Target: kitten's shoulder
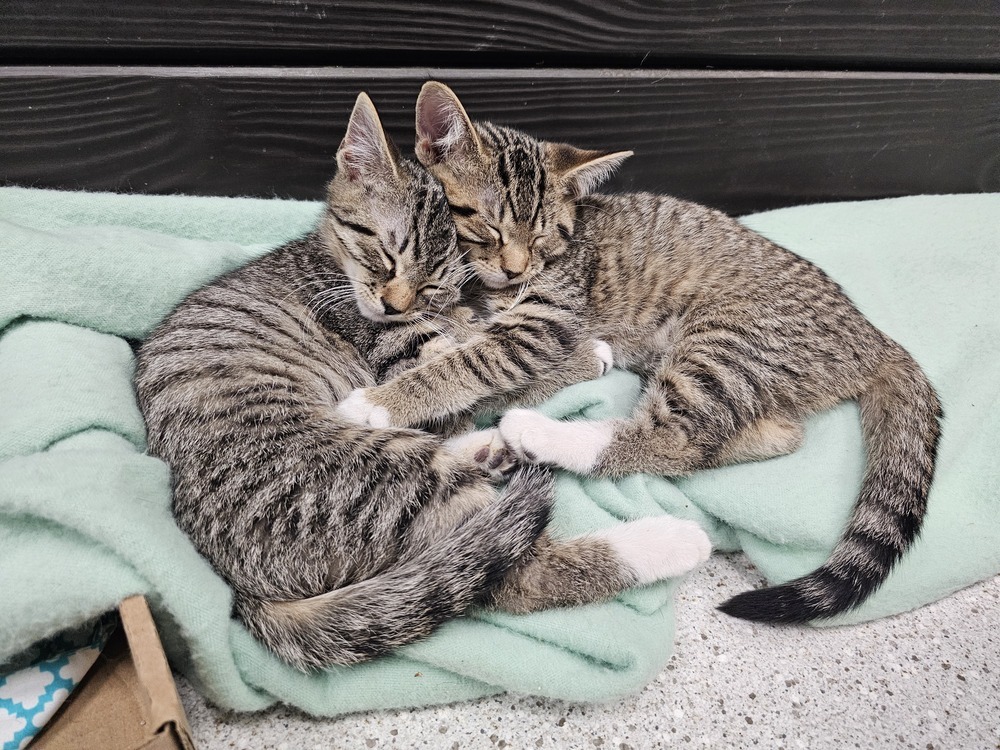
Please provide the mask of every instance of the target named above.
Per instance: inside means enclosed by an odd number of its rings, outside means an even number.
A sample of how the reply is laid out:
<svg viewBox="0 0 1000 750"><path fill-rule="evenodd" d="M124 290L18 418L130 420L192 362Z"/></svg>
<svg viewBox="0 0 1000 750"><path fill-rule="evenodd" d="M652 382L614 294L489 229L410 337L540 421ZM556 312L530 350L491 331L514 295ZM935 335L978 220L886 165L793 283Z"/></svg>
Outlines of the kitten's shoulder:
<svg viewBox="0 0 1000 750"><path fill-rule="evenodd" d="M645 226L679 223L691 221L701 224L707 221L726 225L736 222L731 216L713 207L667 194L640 191L636 192L589 195L579 203L580 216L586 224L600 225L609 222L616 224L640 222Z"/></svg>

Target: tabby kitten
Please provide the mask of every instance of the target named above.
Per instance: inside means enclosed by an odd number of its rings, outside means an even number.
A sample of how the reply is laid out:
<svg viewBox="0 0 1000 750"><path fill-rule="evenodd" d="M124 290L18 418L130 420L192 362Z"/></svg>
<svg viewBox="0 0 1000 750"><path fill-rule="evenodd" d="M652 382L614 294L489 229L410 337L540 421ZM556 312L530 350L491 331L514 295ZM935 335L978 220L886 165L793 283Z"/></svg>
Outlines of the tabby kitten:
<svg viewBox="0 0 1000 750"><path fill-rule="evenodd" d="M254 634L285 661L305 670L364 661L429 634L440 623L477 603L520 612L607 599L627 587L682 573L707 555L707 539L690 541L688 524L670 519L623 525L609 531L558 542L544 533L553 495L549 472L532 466L518 470L499 494L475 465L439 437L410 429L370 429L348 423L334 412L338 401L358 386L371 386L406 360L419 359L422 345L436 346L468 319L452 316L465 272L441 186L415 163L399 159L386 137L370 99L360 95L337 156L338 171L328 188L325 212L316 230L190 294L140 347L136 380L138 399L148 427L149 451L171 465L174 514L179 525L234 590L236 612Z"/></svg>
<svg viewBox="0 0 1000 750"><path fill-rule="evenodd" d="M815 572L780 586L742 594L721 605L725 613L755 621L798 622L828 617L858 605L877 589L919 533L933 476L941 410L934 389L909 353L870 324L825 272L715 210L667 196L646 194L596 195L591 191L631 152L605 154L537 140L512 129L471 121L454 93L441 83L426 83L417 104L417 157L443 183L463 246L483 283L493 288L521 283L531 297L554 299L592 335L610 343L616 361L647 379L642 401L629 419L563 423L523 409L509 412L498 425L503 442L524 458L585 474L616 477L638 472L674 476L733 462L771 457L794 451L802 442L804 417L849 398L859 400L870 462L852 516L829 560ZM390 412L382 423L406 424L389 384L371 391L369 399Z"/></svg>

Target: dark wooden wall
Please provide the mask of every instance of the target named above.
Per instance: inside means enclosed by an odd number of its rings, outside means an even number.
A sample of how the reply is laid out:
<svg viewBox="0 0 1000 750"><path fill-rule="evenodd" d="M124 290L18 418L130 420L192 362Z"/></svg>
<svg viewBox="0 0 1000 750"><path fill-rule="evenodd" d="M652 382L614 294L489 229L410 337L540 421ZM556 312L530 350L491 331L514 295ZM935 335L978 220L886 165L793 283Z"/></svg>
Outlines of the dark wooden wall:
<svg viewBox="0 0 1000 750"><path fill-rule="evenodd" d="M564 2L501 0L453 3L211 0L196 3L0 0L0 183L154 193L318 197L357 91L370 92L392 136L404 151L412 144L413 104L421 82L432 77L453 85L472 115L519 126L541 136L598 148L632 148L638 153L615 182L615 188L664 190L737 212L809 201L922 193L1000 190L1000 8L995 0L887 0L883 2L587 0Z"/></svg>

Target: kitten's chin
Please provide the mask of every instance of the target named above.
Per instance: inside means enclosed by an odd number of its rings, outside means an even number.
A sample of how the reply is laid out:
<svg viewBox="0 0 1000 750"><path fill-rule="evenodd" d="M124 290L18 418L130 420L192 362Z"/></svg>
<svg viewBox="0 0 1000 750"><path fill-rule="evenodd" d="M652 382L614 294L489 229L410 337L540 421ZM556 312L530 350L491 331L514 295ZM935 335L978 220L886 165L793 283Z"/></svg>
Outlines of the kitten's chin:
<svg viewBox="0 0 1000 750"><path fill-rule="evenodd" d="M486 287L490 289L497 290L509 287L510 286L516 286L516 283L504 279L501 283L490 279L481 278L481 280Z"/></svg>
<svg viewBox="0 0 1000 750"><path fill-rule="evenodd" d="M362 310L362 315L373 322L381 324L400 323L409 322L414 316L408 312L394 315L386 315L386 313Z"/></svg>
<svg viewBox="0 0 1000 750"><path fill-rule="evenodd" d="M520 286L531 280L537 274L529 273L525 273L513 278L509 278L504 274L489 275L489 276L480 274L479 278L483 285L492 290L498 290L506 288L511 288Z"/></svg>
<svg viewBox="0 0 1000 750"><path fill-rule="evenodd" d="M517 286L523 281L508 278L505 274L497 272L487 271L478 271L477 274L483 285L490 289L497 290L513 286Z"/></svg>

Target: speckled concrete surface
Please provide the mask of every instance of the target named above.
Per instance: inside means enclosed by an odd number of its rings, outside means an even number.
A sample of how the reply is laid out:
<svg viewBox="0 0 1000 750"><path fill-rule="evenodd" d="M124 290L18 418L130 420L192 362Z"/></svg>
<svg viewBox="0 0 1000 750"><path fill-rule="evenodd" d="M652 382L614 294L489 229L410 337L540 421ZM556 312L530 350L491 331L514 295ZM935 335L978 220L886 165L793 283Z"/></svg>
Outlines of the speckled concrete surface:
<svg viewBox="0 0 1000 750"><path fill-rule="evenodd" d="M918 611L864 625L832 629L783 629L755 626L716 614L713 605L761 580L736 557L715 557L686 581L680 590L675 655L657 679L636 696L611 704L583 705L507 695L443 707L356 715L336 720L318 720L284 708L238 717L209 707L182 679L178 681L197 743L202 750L237 748L300 750L339 748L581 748L611 750L658 748L890 748L1000 750L1000 576Z"/></svg>

